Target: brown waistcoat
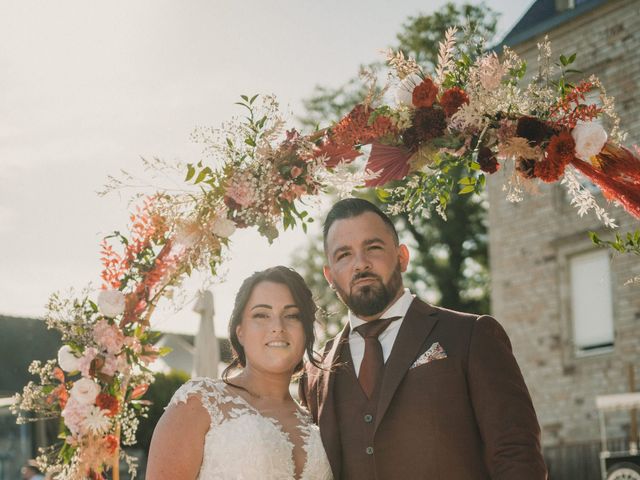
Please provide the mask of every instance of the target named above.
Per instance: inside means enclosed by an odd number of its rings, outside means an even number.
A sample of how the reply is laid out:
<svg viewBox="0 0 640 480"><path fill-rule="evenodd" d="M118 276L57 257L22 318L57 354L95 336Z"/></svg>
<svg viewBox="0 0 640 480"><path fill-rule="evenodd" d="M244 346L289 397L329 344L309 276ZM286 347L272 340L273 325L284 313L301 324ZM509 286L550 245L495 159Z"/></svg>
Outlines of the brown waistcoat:
<svg viewBox="0 0 640 480"><path fill-rule="evenodd" d="M368 479L376 479L374 440L375 426L374 422L379 397L380 385L375 390L371 399L367 398L360 385L354 369L349 347L347 344L340 355L340 365L336 372L336 411L338 422L340 426L340 439L341 445L350 446L343 449L343 457L341 478L345 480Z"/></svg>

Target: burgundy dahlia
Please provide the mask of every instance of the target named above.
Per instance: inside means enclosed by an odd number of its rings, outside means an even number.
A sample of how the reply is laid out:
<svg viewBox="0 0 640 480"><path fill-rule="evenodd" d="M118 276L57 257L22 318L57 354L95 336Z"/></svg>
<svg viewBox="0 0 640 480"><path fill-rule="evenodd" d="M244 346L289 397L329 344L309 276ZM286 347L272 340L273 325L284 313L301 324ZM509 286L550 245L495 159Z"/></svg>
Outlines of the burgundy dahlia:
<svg viewBox="0 0 640 480"><path fill-rule="evenodd" d="M447 125L446 123L445 114L443 110L430 107L428 108L420 108L415 111L414 115L413 124L416 129L419 141L427 141L442 135Z"/></svg>
<svg viewBox="0 0 640 480"><path fill-rule="evenodd" d="M482 171L492 174L499 170L500 165L497 161L496 157L492 150L487 147L483 146L479 148L478 157L478 162Z"/></svg>
<svg viewBox="0 0 640 480"><path fill-rule="evenodd" d="M544 122L534 117L526 116L518 118L516 130L516 135L519 137L525 138L534 145L538 145L545 140L553 133L552 129Z"/></svg>

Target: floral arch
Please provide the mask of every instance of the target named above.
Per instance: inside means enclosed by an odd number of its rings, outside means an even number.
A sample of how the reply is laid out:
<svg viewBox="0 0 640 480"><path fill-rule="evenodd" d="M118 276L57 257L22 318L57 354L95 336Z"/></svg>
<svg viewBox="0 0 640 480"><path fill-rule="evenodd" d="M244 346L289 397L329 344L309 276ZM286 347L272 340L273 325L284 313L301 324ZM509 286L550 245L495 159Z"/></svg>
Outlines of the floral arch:
<svg viewBox="0 0 640 480"><path fill-rule="evenodd" d="M273 97L243 96L238 104L246 115L217 129L199 128L192 137L203 144L208 160L186 165L185 182L195 187L191 193L173 194L163 191L144 199L130 216L130 235L115 232L102 243L102 289L98 292L87 292L73 299L52 295L46 318L48 327L61 330L64 344L55 360L29 368L41 381L29 383L13 405L19 421L27 421L31 411L39 418L62 417L60 442L43 452L40 463L57 478L104 478L102 474L126 456L119 446L134 443L137 420L146 407L142 398L152 378L148 365L164 353L155 347L150 322L156 302L195 269L208 268L215 274L235 229L254 226L271 242L278 234L278 227L305 229L311 220L301 200L333 189L347 195L357 188L374 188L392 214L429 215L433 210L444 217L451 192L474 195L483 192L486 176L505 170L507 200L520 201L528 183L559 182L565 185L581 215L591 210L610 228L616 225L577 177L581 174L600 188L607 199L617 203L640 219L640 154L625 148L611 100L596 77L571 85L564 75L575 58L562 56L554 67L547 43L540 46L542 68L530 84L522 85L526 65L508 48L500 57L490 53L475 59L456 58L455 29L450 29L440 46L439 64L433 77L425 74L416 62L389 50L390 85L395 91L395 99L373 86L368 97L334 125L307 135L286 127ZM586 104L585 95L596 88L601 92L601 106ZM370 151L364 168L352 168L368 144ZM461 166L465 176L455 184L449 170ZM612 129L608 134L596 119L607 116Z"/></svg>

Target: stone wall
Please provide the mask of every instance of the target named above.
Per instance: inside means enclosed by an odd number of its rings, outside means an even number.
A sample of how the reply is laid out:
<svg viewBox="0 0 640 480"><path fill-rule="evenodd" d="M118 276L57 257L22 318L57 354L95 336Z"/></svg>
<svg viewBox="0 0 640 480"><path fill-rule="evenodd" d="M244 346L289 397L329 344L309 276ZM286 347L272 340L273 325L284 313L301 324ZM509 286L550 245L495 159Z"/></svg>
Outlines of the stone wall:
<svg viewBox="0 0 640 480"><path fill-rule="evenodd" d="M625 281L640 274L640 258L629 255L612 257L611 266L615 337L613 350L597 354L577 355L573 346L567 264L570 255L594 249L586 232L594 230L611 237L593 213L580 218L575 207L570 206L563 185L541 185L538 192L527 192L523 202L515 204L507 202L503 188L509 173L506 168L491 177L489 183L490 262L492 275L492 308L494 314L507 330L531 393L543 430L543 444L550 445L598 439L598 426L595 395L628 391L627 364L638 364L636 375L640 386L640 284L624 285ZM640 16L640 1L617 1L613 0L548 32L555 58L561 53L568 55L578 52L575 68L584 72L581 76L596 74L616 101L616 109L622 119L622 128L630 134L624 144L631 145L640 140L640 114L638 90L640 79L640 30L636 21ZM543 40L542 36L513 47L528 63L528 79L536 72L537 42ZM640 223L622 210L614 208L598 195L599 204L607 207L624 232L640 228ZM629 415L621 414L611 418L612 436L624 435L628 429Z"/></svg>

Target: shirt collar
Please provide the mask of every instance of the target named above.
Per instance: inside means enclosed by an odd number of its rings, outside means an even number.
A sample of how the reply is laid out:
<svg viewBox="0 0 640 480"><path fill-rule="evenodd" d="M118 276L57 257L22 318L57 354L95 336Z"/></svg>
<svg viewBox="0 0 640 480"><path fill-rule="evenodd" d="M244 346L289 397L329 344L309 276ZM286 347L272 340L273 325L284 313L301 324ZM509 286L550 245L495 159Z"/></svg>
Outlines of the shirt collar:
<svg viewBox="0 0 640 480"><path fill-rule="evenodd" d="M408 288L405 288L403 293L388 309L384 311L380 318L399 317L404 318L410 306L414 299L414 296ZM355 328L367 322L359 318L350 309L348 313L350 328L353 332Z"/></svg>

